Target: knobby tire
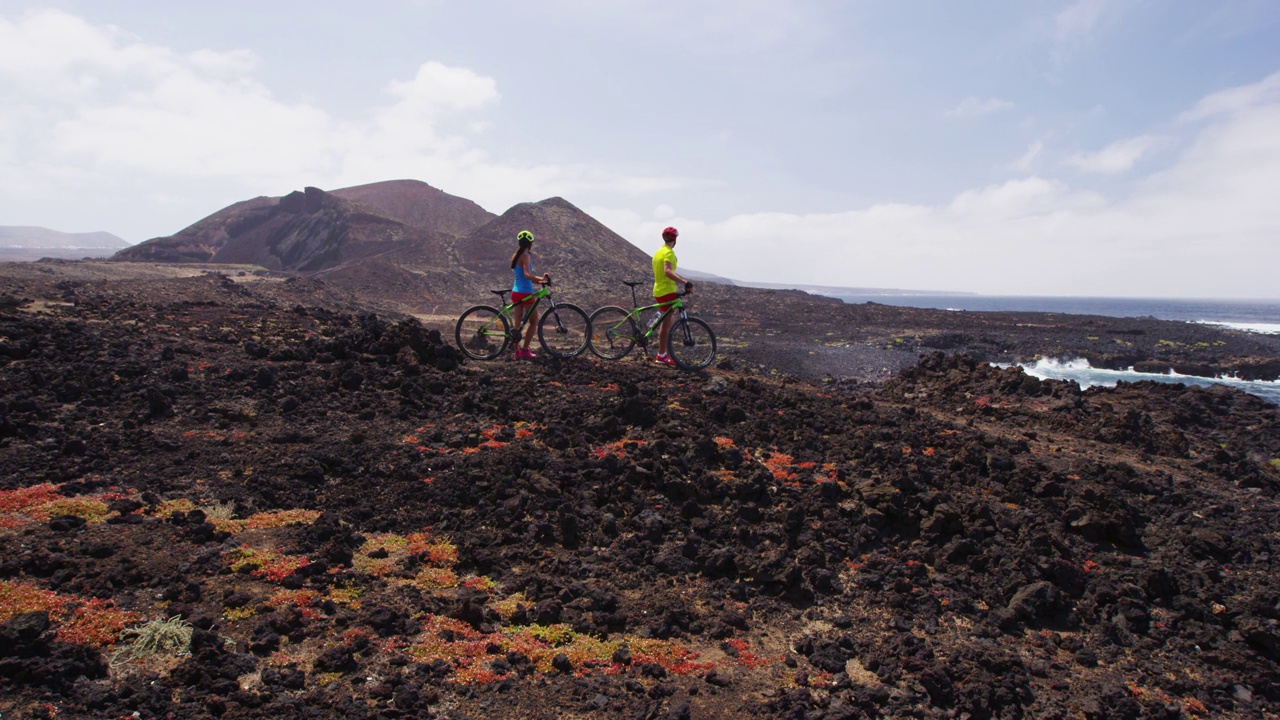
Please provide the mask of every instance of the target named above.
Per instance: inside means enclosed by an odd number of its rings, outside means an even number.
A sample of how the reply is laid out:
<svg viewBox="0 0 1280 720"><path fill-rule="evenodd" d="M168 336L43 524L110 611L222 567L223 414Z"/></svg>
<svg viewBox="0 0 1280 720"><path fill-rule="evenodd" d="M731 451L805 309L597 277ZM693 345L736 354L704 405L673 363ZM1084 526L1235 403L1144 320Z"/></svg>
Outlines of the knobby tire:
<svg viewBox="0 0 1280 720"><path fill-rule="evenodd" d="M685 370L698 370L706 367L714 361L716 354L716 338L710 326L699 318L688 317L678 319L671 328L668 343L668 352L679 367Z"/></svg>
<svg viewBox="0 0 1280 720"><path fill-rule="evenodd" d="M538 324L538 335L541 346L548 354L561 359L574 357L582 353L587 347L590 334L590 321L584 310L574 304L560 303L544 312Z"/></svg>
<svg viewBox="0 0 1280 720"><path fill-rule="evenodd" d="M459 348L467 357L477 360L490 360L499 356L507 347L510 341L510 328L507 318L496 308L481 305L469 308L460 316L455 329L455 339Z"/></svg>
<svg viewBox="0 0 1280 720"><path fill-rule="evenodd" d="M605 306L596 310L590 317L590 338L589 347L592 353L604 360L617 360L627 355L635 345L639 329L627 310L616 306Z"/></svg>

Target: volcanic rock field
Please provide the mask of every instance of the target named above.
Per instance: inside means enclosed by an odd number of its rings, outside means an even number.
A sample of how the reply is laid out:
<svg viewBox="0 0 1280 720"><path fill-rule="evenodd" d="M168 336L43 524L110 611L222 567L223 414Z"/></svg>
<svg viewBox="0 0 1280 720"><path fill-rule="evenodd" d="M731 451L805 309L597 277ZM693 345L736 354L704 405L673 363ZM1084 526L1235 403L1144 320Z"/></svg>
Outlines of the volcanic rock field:
<svg viewBox="0 0 1280 720"><path fill-rule="evenodd" d="M1277 573L1280 409L1237 391L1144 383L1088 391L978 362L963 350L930 353L878 382L815 382L729 358L699 374L630 359L464 362L439 331L411 318L376 315L304 278L254 284L208 273L185 278L7 283L0 295L0 710L3 718L568 718L836 720L862 718L1266 718L1280 715L1280 577Z"/></svg>

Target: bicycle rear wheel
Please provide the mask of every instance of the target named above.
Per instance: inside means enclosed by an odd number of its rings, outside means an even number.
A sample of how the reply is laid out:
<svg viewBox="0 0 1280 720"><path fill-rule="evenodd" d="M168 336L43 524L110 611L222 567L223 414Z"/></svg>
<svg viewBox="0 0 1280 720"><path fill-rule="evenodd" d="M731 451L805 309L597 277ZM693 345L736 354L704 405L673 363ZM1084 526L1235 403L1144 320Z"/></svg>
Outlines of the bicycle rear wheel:
<svg viewBox="0 0 1280 720"><path fill-rule="evenodd" d="M616 360L625 356L635 344L640 331L630 317L628 311L616 306L605 306L596 310L590 317L590 333L589 349L601 359Z"/></svg>
<svg viewBox="0 0 1280 720"><path fill-rule="evenodd" d="M562 303L550 308L541 316L538 328L539 341L543 348L552 356L563 359L579 355L586 349L590 332L590 321L585 311L573 304Z"/></svg>
<svg viewBox="0 0 1280 720"><path fill-rule="evenodd" d="M500 355L509 343L509 324L506 317L493 307L487 306L475 306L465 311L458 320L455 330L455 339L460 350L468 357L479 360L490 360Z"/></svg>
<svg viewBox="0 0 1280 720"><path fill-rule="evenodd" d="M669 354L679 367L686 370L696 370L709 366L716 356L716 341L714 333L707 323L697 318L689 317L677 320L671 329L668 345Z"/></svg>

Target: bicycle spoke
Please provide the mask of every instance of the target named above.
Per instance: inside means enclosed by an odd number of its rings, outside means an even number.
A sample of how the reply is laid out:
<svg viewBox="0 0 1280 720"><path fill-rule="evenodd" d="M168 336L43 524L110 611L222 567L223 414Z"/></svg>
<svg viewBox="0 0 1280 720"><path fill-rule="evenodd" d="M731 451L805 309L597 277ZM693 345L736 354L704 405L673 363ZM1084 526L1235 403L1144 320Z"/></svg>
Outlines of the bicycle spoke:
<svg viewBox="0 0 1280 720"><path fill-rule="evenodd" d="M494 359L508 346L509 321L496 309L488 306L475 306L464 312L458 321L455 330L455 339L460 350L469 357L480 360Z"/></svg>
<svg viewBox="0 0 1280 720"><path fill-rule="evenodd" d="M575 305L569 304L557 304L542 315L538 328L539 341L544 349L550 354L559 358L575 357L587 348L590 323L585 311Z"/></svg>
<svg viewBox="0 0 1280 720"><path fill-rule="evenodd" d="M589 346L592 352L603 359L614 360L624 357L636 343L638 329L632 321L628 312L622 308L614 306L606 306L595 310L590 319L590 339Z"/></svg>
<svg viewBox="0 0 1280 720"><path fill-rule="evenodd" d="M678 366L687 370L701 369L711 364L716 354L716 342L714 334L708 324L698 318L686 317L676 321L671 330L668 346L669 353Z"/></svg>

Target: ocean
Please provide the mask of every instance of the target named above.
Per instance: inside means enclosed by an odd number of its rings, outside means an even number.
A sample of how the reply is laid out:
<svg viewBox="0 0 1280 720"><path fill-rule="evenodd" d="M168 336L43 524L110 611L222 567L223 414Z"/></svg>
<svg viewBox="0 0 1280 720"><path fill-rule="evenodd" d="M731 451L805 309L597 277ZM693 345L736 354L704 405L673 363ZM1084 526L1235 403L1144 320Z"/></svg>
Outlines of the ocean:
<svg viewBox="0 0 1280 720"><path fill-rule="evenodd" d="M868 302L909 307L982 312L1021 311L1092 315L1112 317L1151 317L1162 320L1202 323L1262 334L1280 334L1280 300L1255 300L1145 299L1131 298L947 295L837 295L844 302L855 304ZM1098 385L1112 387L1119 381L1135 382L1140 380L1203 385L1214 383L1230 385L1280 406L1280 377L1273 381L1245 381L1232 378L1202 378L1191 376L1107 370L1092 368L1084 359L1063 362L1042 360L1036 363L1023 365L1023 370L1034 377L1073 380L1083 388Z"/></svg>

